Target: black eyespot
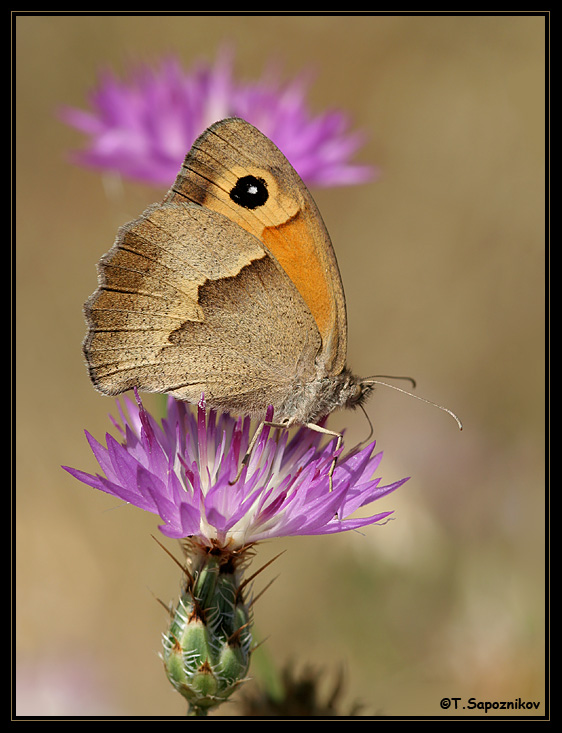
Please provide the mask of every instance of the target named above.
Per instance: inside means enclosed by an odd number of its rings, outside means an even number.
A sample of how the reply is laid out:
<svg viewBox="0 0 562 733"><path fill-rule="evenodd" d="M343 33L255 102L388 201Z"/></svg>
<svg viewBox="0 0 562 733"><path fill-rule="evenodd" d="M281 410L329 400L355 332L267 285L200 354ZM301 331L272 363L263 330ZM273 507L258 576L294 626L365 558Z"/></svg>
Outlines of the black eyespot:
<svg viewBox="0 0 562 733"><path fill-rule="evenodd" d="M250 175L238 179L235 185L230 192L230 198L239 205L249 209L254 209L263 205L267 200L269 196L266 183L263 179Z"/></svg>

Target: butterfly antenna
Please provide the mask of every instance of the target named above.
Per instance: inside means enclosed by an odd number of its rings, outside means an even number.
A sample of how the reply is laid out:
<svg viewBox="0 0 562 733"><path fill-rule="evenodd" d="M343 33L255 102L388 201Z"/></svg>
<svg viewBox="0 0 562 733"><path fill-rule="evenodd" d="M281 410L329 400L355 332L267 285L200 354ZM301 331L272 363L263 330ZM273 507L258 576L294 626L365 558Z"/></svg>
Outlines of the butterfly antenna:
<svg viewBox="0 0 562 733"><path fill-rule="evenodd" d="M446 412L454 418L460 430L462 430L463 426L461 421L456 414L449 409L441 405L407 391L398 387L379 380L378 378L375 377L362 380L364 384L377 384L388 387L440 409ZM382 377L385 378L400 378L407 379L412 382L412 383L415 388L415 381L409 377Z"/></svg>
<svg viewBox="0 0 562 733"><path fill-rule="evenodd" d="M369 380L387 379L406 380L411 383L413 389L417 388L416 387L416 381L412 377L406 376L382 375L377 375L370 377L363 381L369 382ZM391 386L390 384L385 386Z"/></svg>

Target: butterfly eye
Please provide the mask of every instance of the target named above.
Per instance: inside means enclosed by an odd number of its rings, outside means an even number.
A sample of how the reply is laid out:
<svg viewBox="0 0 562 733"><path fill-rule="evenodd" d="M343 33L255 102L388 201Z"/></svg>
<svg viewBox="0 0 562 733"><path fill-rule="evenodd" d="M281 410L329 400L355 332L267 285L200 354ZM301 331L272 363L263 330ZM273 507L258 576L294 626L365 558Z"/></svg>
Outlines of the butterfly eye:
<svg viewBox="0 0 562 733"><path fill-rule="evenodd" d="M348 402L351 407L363 401L362 399L364 394L364 389L361 383L356 384L353 392L350 396Z"/></svg>
<svg viewBox="0 0 562 733"><path fill-rule="evenodd" d="M263 205L267 200L269 196L265 180L251 175L247 175L238 179L235 185L231 190L229 195L234 202L243 207L249 209L254 209Z"/></svg>

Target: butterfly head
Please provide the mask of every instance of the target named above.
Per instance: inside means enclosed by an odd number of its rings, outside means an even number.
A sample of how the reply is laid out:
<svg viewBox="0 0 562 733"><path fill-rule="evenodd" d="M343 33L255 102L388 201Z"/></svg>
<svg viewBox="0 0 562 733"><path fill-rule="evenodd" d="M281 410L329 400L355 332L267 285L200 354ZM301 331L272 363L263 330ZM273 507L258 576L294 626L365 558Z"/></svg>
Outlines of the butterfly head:
<svg viewBox="0 0 562 733"><path fill-rule="evenodd" d="M339 406L349 409L356 409L364 404L374 387L373 383L368 379L363 379L359 378L353 374L346 368L342 373L343 380L339 387L339 392L341 401Z"/></svg>

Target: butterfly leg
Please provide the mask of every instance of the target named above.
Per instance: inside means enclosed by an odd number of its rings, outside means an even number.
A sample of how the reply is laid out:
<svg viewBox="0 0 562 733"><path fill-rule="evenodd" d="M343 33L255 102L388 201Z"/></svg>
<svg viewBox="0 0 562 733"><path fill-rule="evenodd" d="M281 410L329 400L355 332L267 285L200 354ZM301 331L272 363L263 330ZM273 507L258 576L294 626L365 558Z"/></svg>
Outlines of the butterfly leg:
<svg viewBox="0 0 562 733"><path fill-rule="evenodd" d="M242 460L237 474L234 480L229 482L231 486L238 481L244 468L248 463L253 450L258 439L265 426L284 429L289 426L285 423L277 423L266 421L261 421L255 431L248 448ZM313 423L306 423L306 427L317 432L337 438L336 447L336 453L340 449L343 437L342 434L328 429ZM333 476L337 462L337 455L332 461L329 472L329 491L333 491Z"/></svg>
<svg viewBox="0 0 562 733"><path fill-rule="evenodd" d="M253 450L257 441L261 434L264 427L285 428L288 426L282 423L277 423L266 421L261 421L255 431L248 448L241 462L237 475L233 481L229 482L230 485L235 484L239 479L244 468L248 463Z"/></svg>
<svg viewBox="0 0 562 733"><path fill-rule="evenodd" d="M337 438L336 449L336 453L340 449L343 437L342 434L336 432L315 424L313 423L306 423L306 427L315 431L323 434L332 436ZM333 474L336 466L337 460L337 455L333 460L329 472L329 491L331 492L333 489Z"/></svg>

